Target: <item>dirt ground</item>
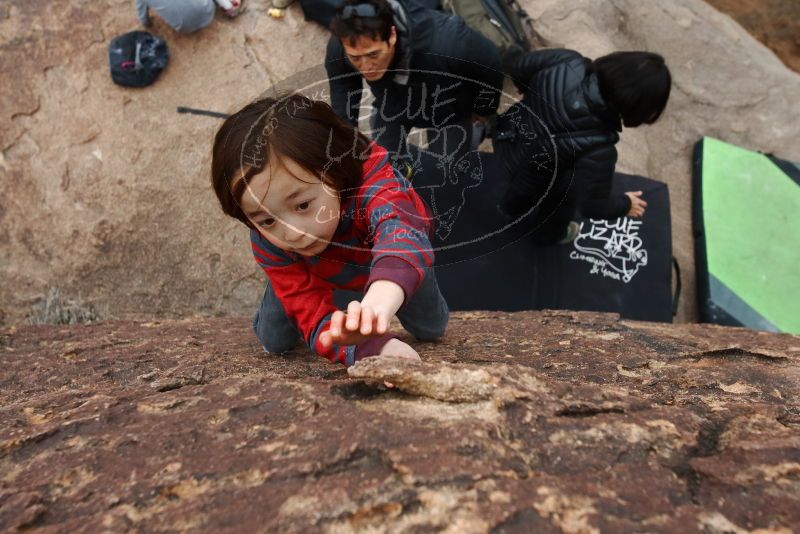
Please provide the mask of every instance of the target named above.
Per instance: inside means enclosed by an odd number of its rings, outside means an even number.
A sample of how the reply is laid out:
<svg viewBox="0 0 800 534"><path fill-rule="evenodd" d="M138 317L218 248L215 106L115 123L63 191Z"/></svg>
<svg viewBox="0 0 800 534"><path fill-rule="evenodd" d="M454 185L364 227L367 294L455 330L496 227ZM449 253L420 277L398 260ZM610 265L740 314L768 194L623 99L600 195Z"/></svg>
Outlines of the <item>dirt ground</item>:
<svg viewBox="0 0 800 534"><path fill-rule="evenodd" d="M751 34L775 52L785 64L794 70L800 73L800 3L796 0L706 0L714 7L731 16Z"/></svg>

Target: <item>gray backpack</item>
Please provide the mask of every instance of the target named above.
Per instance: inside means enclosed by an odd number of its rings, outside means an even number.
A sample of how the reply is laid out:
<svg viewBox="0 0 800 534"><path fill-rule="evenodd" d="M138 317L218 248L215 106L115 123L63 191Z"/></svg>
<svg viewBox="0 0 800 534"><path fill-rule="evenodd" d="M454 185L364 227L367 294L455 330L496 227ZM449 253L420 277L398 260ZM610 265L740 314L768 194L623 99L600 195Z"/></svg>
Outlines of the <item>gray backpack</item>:
<svg viewBox="0 0 800 534"><path fill-rule="evenodd" d="M495 44L503 56L509 49L516 48L526 52L531 50L533 42L537 37L533 27L532 21L516 0L443 0L442 6L444 11L457 15L463 18L468 26L482 34Z"/></svg>

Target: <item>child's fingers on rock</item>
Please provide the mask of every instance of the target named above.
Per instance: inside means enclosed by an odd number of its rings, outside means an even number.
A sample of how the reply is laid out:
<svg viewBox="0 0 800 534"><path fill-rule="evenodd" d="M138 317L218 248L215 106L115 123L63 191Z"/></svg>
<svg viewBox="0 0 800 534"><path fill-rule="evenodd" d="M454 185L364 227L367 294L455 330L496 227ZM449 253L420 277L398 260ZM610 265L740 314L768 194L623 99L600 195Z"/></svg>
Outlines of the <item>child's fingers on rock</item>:
<svg viewBox="0 0 800 534"><path fill-rule="evenodd" d="M332 314L330 331L333 336L340 336L343 329L343 325L345 314L341 310L337 310Z"/></svg>
<svg viewBox="0 0 800 534"><path fill-rule="evenodd" d="M323 332L320 336L320 340L323 346L327 348L333 345L333 337L331 333L329 332Z"/></svg>
<svg viewBox="0 0 800 534"><path fill-rule="evenodd" d="M366 335L370 335L372 332L373 323L375 315L372 309L368 306L364 306L361 310L361 325L360 330L361 334Z"/></svg>
<svg viewBox="0 0 800 534"><path fill-rule="evenodd" d="M388 325L389 321L387 315L382 313L379 313L376 318L376 333L380 334L384 334L388 329Z"/></svg>
<svg viewBox="0 0 800 534"><path fill-rule="evenodd" d="M352 331L359 329L359 323L361 308L360 301L351 301L348 306L347 311L347 318L346 325L347 329Z"/></svg>

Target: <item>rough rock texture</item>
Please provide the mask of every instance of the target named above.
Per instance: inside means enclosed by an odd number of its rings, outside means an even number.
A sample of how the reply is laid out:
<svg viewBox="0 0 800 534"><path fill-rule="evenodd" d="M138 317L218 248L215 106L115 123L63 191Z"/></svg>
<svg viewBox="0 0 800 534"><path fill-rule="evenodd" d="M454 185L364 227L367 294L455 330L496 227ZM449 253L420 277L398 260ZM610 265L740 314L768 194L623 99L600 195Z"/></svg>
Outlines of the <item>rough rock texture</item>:
<svg viewBox="0 0 800 534"><path fill-rule="evenodd" d="M562 312L455 313L449 331L440 343L419 343L423 363L383 358L363 361L348 371L298 350L285 356L266 356L256 345L246 318L110 323L73 327L25 326L0 331L0 531L33 528L37 532L205 531L222 532L568 532L788 533L800 527L800 337L696 325L669 326L621 321L612 315Z"/></svg>
<svg viewBox="0 0 800 534"><path fill-rule="evenodd" d="M221 215L208 183L209 151L218 119L175 114L177 105L231 111L295 72L321 63L327 32L304 21L297 5L280 22L266 16L267 0L248 0L249 9L236 21L219 16L209 28L190 36L177 35L157 21L153 31L168 38L172 62L155 85L139 91L115 86L108 76L106 46L111 37L138 27L130 0L92 1L7 0L0 5L0 258L0 324L18 323L55 286L65 298L82 299L107 317L250 314L262 291L263 279L249 256L245 229ZM709 135L792 159L800 159L800 78L732 20L700 0L622 0L598 1L522 0L545 41L552 46L570 46L592 56L618 49L644 48L663 52L674 72L675 86L667 114L657 126L626 132L621 145L620 170L645 174L669 183L672 198L675 253L684 271L684 297L678 320L695 319L690 210L690 150L700 136Z"/></svg>

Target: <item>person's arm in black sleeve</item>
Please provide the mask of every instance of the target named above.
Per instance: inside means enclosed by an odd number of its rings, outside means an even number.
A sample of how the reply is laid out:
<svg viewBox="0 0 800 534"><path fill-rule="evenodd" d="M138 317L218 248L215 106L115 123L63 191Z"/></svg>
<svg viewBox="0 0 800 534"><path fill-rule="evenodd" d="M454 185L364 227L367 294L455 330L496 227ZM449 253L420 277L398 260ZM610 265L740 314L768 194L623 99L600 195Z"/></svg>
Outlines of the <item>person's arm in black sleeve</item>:
<svg viewBox="0 0 800 534"><path fill-rule="evenodd" d="M575 163L575 180L584 187L584 193L580 211L586 217L597 219L612 219L623 216L630 210L630 200L625 194L610 196L617 157L617 151L614 145L609 144L600 147L581 156Z"/></svg>
<svg viewBox="0 0 800 534"><path fill-rule="evenodd" d="M357 126L362 88L362 76L350 64L345 57L344 50L338 37L332 36L329 40L326 52L326 61L325 66L328 77L331 96L331 105L335 112L353 126Z"/></svg>
<svg viewBox="0 0 800 534"><path fill-rule="evenodd" d="M598 219L613 219L627 215L630 210L631 204L629 197L624 194L612 195L604 200L587 200L584 204L581 210L582 214L589 218Z"/></svg>
<svg viewBox="0 0 800 534"><path fill-rule="evenodd" d="M535 73L559 63L568 61L576 57L582 57L579 53L572 50L564 49L546 49L522 54L504 61L503 67L507 74L514 80L520 84L527 86Z"/></svg>
<svg viewBox="0 0 800 534"><path fill-rule="evenodd" d="M501 69L499 53L495 45L480 33L463 24L458 32L448 66L450 73L475 81L478 86L473 104L473 113L485 117L495 114L499 105L503 86L504 75Z"/></svg>

